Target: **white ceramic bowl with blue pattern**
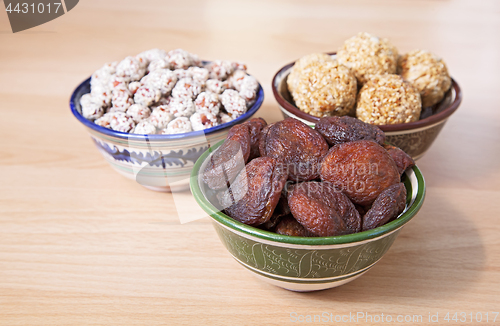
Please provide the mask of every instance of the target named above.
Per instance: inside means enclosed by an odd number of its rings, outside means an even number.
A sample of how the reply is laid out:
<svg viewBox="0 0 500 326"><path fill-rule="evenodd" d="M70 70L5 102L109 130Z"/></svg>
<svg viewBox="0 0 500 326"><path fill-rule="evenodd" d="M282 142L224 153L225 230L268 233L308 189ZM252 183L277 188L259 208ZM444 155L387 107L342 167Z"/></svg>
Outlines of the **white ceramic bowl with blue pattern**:
<svg viewBox="0 0 500 326"><path fill-rule="evenodd" d="M90 78L79 85L72 94L70 101L70 107L73 114L87 129L94 144L112 168L127 178L135 180L146 188L157 191L172 192L183 191L189 189L189 180L192 168L199 157L211 146L226 138L228 132L230 128L251 118L261 106L264 99L264 93L260 83L256 101L244 115L232 121L208 129L181 134L165 135L154 134L150 135L130 134L116 131L99 126L83 117L81 113L80 100L81 96L90 92Z"/></svg>

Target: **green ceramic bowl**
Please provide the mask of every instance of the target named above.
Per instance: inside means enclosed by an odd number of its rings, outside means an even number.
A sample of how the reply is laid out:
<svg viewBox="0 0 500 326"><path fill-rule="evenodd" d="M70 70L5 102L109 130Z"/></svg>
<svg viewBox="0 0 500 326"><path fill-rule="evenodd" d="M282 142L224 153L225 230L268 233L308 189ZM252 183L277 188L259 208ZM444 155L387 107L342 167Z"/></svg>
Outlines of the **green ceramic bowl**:
<svg viewBox="0 0 500 326"><path fill-rule="evenodd" d="M311 238L280 235L243 224L235 220L218 210L214 204L209 188L205 186L199 175L204 169L210 155L223 142L219 142L204 153L197 161L192 171L190 183L191 190L197 202L211 218L220 239L231 255L243 266L259 278L283 288L295 291L311 291L332 288L350 282L368 271L388 250L401 230L417 213L423 204L425 193L425 182L420 170L416 166L406 171L402 179L407 189L407 205L404 212L395 220L385 225L372 230L349 235Z"/></svg>

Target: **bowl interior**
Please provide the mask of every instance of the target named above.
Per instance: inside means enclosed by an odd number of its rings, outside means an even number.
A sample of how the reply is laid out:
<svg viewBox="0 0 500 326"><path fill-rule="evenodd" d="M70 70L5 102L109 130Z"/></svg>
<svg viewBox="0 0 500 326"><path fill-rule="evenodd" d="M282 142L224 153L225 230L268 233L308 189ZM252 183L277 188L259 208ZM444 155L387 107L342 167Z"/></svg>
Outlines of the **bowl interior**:
<svg viewBox="0 0 500 326"><path fill-rule="evenodd" d="M384 131L397 131L414 129L427 126L443 120L450 116L458 107L461 104L462 96L461 90L457 82L452 77L452 84L450 88L446 93L442 101L431 107L422 108L421 116L419 121L401 124L383 125L377 126ZM306 113L297 108L293 99L288 89L287 83L287 79L293 67L294 63L289 63L277 72L273 79L272 84L273 93L276 99L283 109L302 119L315 124L320 118ZM332 57L336 57L335 53L329 53Z"/></svg>
<svg viewBox="0 0 500 326"><path fill-rule="evenodd" d="M79 121L87 127L98 132L106 135L128 140L149 141L159 141L183 139L214 133L221 130L229 128L239 123L241 123L253 116L263 103L264 97L264 92L262 87L259 82L256 100L246 113L239 117L229 122L200 131L195 131L187 133L167 135L151 134L153 135L132 134L116 131L99 126L93 122L84 118L81 112L80 98L85 94L90 93L90 82L91 78L88 78L79 85L74 91L70 99L70 107L73 114Z"/></svg>
<svg viewBox="0 0 500 326"><path fill-rule="evenodd" d="M238 222L222 212L217 206L219 206L214 192L206 186L199 176L201 171L204 171L206 165L209 157L223 142L222 141L208 149L197 161L192 171L190 183L192 193L200 206L216 221L237 232L241 232L265 240L300 245L328 245L350 243L361 241L378 237L390 232L397 230L413 218L421 207L425 196L425 182L420 170L415 166L404 173L402 180L407 190L407 203L404 212L399 215L398 218L380 227L371 230L348 235L325 237L299 237L282 235L260 229Z"/></svg>

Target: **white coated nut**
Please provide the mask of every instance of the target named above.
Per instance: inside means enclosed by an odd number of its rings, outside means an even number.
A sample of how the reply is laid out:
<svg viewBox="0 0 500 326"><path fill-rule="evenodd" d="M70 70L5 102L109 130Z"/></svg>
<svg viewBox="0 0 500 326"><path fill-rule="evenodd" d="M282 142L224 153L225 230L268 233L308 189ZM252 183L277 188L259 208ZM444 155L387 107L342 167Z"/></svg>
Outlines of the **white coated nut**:
<svg viewBox="0 0 500 326"><path fill-rule="evenodd" d="M190 119L186 117L180 117L171 121L166 128L162 130L162 134L175 134L191 132L193 130L191 124Z"/></svg>
<svg viewBox="0 0 500 326"><path fill-rule="evenodd" d="M155 127L159 129L163 129L167 127L168 123L173 120L174 116L169 112L168 108L164 106L160 106L160 107L155 108L152 112L149 118L149 120Z"/></svg>

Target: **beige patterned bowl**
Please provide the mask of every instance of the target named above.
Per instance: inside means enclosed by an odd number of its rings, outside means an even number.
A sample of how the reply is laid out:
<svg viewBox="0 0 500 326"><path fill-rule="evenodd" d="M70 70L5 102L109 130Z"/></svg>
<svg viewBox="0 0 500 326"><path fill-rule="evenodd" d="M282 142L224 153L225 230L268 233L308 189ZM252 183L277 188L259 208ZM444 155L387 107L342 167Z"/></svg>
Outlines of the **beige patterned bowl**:
<svg viewBox="0 0 500 326"><path fill-rule="evenodd" d="M450 115L454 113L458 108L462 100L462 92L457 82L452 78L452 85L445 97L441 102L432 107L423 109L420 121L402 124L384 125L379 126L385 133L387 138L386 141L402 149L415 159L421 158L430 147L443 127ZM274 96L279 104L284 117L293 117L311 126L313 126L320 118L308 114L298 109L295 104L288 90L287 83L287 78L290 73L294 63L289 63L279 70L274 77L272 83L272 88ZM334 57L334 53L330 53Z"/></svg>

